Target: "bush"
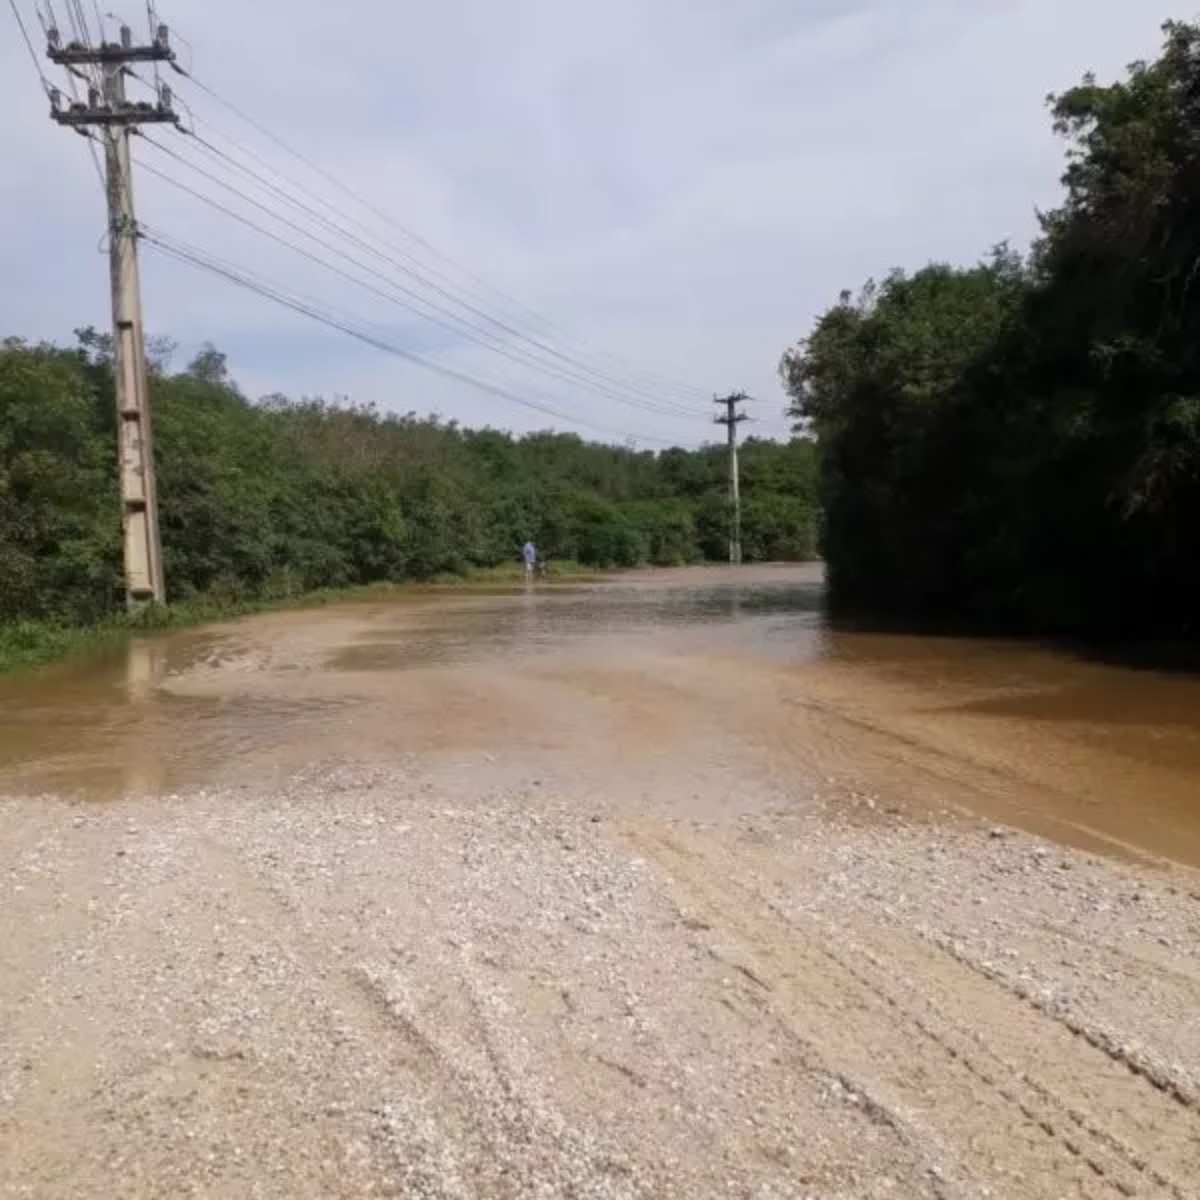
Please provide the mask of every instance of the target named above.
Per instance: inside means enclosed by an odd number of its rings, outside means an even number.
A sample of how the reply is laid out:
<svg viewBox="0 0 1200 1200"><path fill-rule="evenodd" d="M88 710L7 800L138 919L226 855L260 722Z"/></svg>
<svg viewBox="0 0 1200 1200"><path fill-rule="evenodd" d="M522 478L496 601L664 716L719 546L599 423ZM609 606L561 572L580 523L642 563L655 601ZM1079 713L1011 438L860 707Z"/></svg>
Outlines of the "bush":
<svg viewBox="0 0 1200 1200"><path fill-rule="evenodd" d="M186 371L170 374L157 360L151 378L163 553L170 601L238 605L378 582L433 578L517 561L522 544L531 537L545 556L595 567L670 564L725 555L724 450L714 447L653 454L587 443L575 436L541 433L519 438L492 430L465 431L437 420L274 397L251 403L229 378L221 353L208 347ZM46 642L46 629L94 623L124 611L120 520L116 476L114 394L108 340L86 329L76 350L10 340L0 344L0 627L36 622L38 634L12 634ZM761 502L773 553L805 551L804 540L781 531L798 529L816 491L812 449L750 440L743 449L749 507Z"/></svg>

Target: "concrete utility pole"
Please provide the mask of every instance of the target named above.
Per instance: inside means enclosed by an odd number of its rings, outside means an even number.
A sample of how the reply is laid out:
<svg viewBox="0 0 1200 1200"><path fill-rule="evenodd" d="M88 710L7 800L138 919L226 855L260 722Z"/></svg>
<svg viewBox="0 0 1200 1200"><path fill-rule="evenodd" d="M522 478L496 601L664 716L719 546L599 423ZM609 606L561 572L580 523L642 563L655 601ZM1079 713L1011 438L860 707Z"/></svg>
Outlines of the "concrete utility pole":
<svg viewBox="0 0 1200 1200"><path fill-rule="evenodd" d="M730 537L730 564L740 564L742 560L741 535L741 515L737 437L736 429L739 423L750 419L747 415L738 411L737 406L749 398L743 393L733 393L726 397L714 397L714 402L725 407L726 414L715 416L715 423L725 425L727 429L729 454L730 494L732 513L732 523Z"/></svg>
<svg viewBox="0 0 1200 1200"><path fill-rule="evenodd" d="M118 438L118 451L127 605L132 611L165 598L137 251L138 230L134 210L129 140L131 131L145 123L178 124L169 88L160 84L156 104L129 102L124 84L132 63L174 61L166 26L159 25L151 45L134 45L129 27L121 27L120 42L94 46L77 42L63 43L57 29L48 30L48 58L88 84L87 101L66 104L57 89L51 92L51 118L89 137L93 128L100 130L105 148ZM102 88L97 88L87 67L99 67Z"/></svg>

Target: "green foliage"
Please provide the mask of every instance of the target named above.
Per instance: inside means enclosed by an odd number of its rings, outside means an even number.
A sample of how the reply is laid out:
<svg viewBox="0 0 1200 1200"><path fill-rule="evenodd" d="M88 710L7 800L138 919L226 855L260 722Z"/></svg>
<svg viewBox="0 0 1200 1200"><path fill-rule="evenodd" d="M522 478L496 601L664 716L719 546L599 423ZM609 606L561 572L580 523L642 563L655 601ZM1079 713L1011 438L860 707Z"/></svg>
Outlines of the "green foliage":
<svg viewBox="0 0 1200 1200"><path fill-rule="evenodd" d="M641 557L652 565L666 567L683 565L697 561L702 557L697 541L696 521L692 506L685 501L677 499L658 500L627 502L622 509L622 516L635 533Z"/></svg>
<svg viewBox="0 0 1200 1200"><path fill-rule="evenodd" d="M94 621L111 608L117 593L116 558L120 551L115 478L115 448L110 425L99 414L82 357L76 354L45 348L30 351L9 340L0 345L0 624L29 620Z"/></svg>
<svg viewBox="0 0 1200 1200"><path fill-rule="evenodd" d="M785 355L780 367L797 419L815 434L821 447L822 538L834 605L844 610L1078 634L1195 636L1200 605L1200 141L1200 27L1170 23L1160 59L1132 67L1126 80L1105 87L1090 78L1050 102L1056 130L1069 141L1063 204L1042 218L1043 234L1024 262L1004 247L972 269L931 266L910 276L898 273L827 310L807 339Z"/></svg>
<svg viewBox="0 0 1200 1200"><path fill-rule="evenodd" d="M672 450L660 455L588 443L575 436L541 433L519 438L492 430L469 431L435 420L277 397L250 403L230 380L224 356L208 345L180 372L170 373L171 342L151 342L151 386L164 558L171 603L197 613L210 603L237 607L389 581L430 580L512 564L530 537L552 562L577 562L586 568L682 563L727 556L726 462L724 449ZM123 606L110 337L84 328L74 350L10 340L0 344L0 630L0 661L32 661L59 644L61 629L105 621ZM743 448L744 494L754 556L806 556L811 550L816 465L811 443L751 442Z"/></svg>
<svg viewBox="0 0 1200 1200"><path fill-rule="evenodd" d="M742 552L744 561L804 561L814 557L816 540L812 509L800 498L778 493L750 494L744 501L742 519Z"/></svg>

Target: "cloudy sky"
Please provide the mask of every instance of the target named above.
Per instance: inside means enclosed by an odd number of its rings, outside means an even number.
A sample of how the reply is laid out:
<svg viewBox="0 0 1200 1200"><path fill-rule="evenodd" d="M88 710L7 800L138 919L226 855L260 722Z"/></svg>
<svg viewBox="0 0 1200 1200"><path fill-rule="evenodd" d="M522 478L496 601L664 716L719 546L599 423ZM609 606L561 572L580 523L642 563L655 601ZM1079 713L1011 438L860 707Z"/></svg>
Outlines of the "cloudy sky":
<svg viewBox="0 0 1200 1200"><path fill-rule="evenodd" d="M157 0L176 37L181 62L205 86L345 185L339 191L189 80L173 79L182 109L211 145L257 172L257 180L178 133L153 134L213 179L147 145L138 158L338 268L337 274L142 169L137 174L138 215L147 226L320 303L383 342L578 418L583 433L698 443L713 433L704 396L739 388L754 394L760 434L785 430L776 361L842 289L895 266L916 267L931 259L970 262L1003 238L1023 245L1034 233L1034 208L1054 203L1063 150L1049 132L1043 98L1091 69L1106 80L1157 49L1161 21L1177 14L1157 0L443 0L435 4L410 0ZM0 333L63 339L78 325L109 323L103 197L85 141L50 122L39 81L6 2L0 5ZM180 365L206 339L218 344L247 393L325 394L515 429L570 426L356 341L146 247L143 262L147 327L178 341ZM94 31L97 9L146 28L141 0L83 0ZM38 38L35 0L15 0Z"/></svg>

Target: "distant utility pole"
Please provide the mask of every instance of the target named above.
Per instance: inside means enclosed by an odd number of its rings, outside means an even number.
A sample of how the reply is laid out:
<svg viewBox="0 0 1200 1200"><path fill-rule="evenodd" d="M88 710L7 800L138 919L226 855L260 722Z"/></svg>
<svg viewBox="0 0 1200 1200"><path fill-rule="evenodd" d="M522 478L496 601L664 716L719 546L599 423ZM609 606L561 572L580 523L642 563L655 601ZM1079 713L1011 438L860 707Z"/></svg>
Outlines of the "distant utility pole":
<svg viewBox="0 0 1200 1200"><path fill-rule="evenodd" d="M127 604L133 611L165 597L137 251L138 230L134 211L129 134L142 124L178 124L169 87L159 84L156 104L128 101L125 84L132 63L174 62L166 25L159 25L151 45L134 45L130 29L122 25L119 43L88 44L62 41L57 28L47 30L49 59L86 83L88 99L67 104L57 88L51 91L51 116L56 122L92 138L91 128L99 129L105 150L120 483ZM99 87L88 67L99 68Z"/></svg>
<svg viewBox="0 0 1200 1200"><path fill-rule="evenodd" d="M738 406L749 398L741 392L722 397L714 397L714 403L725 407L725 414L714 417L715 423L726 425L729 451L729 483L732 520L730 535L730 564L740 564L742 560L741 535L741 513L737 440L737 425L751 418L738 410Z"/></svg>

